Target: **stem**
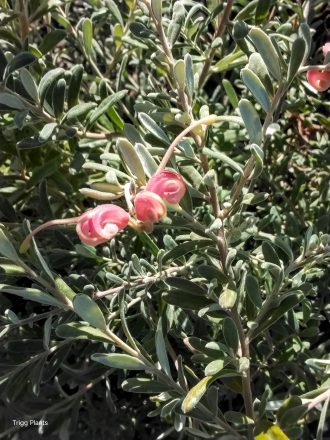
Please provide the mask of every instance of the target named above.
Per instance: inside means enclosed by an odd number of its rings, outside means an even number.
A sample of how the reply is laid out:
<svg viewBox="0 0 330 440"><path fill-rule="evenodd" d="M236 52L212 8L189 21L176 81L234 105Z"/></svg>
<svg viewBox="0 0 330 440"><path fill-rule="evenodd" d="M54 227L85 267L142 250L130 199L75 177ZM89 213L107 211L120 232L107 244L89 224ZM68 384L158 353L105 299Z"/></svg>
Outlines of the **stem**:
<svg viewBox="0 0 330 440"><path fill-rule="evenodd" d="M328 399L330 399L330 388L312 400L307 404L307 407L308 411L312 409L322 402Z"/></svg>
<svg viewBox="0 0 330 440"><path fill-rule="evenodd" d="M251 378L250 367L245 371L243 372L242 381L242 390L243 396L246 415L253 420L254 420L253 402L251 386ZM244 357L250 360L249 341L249 337L245 335L241 320L236 307L234 307L230 313L230 314L236 325L238 332L241 348L241 357ZM253 427L249 423L248 428L248 436L249 440L253 440Z"/></svg>
<svg viewBox="0 0 330 440"><path fill-rule="evenodd" d="M193 122L176 137L169 147L164 156L158 167L157 172L157 173L164 169L171 158L173 154L175 149L183 138L194 129L199 126L202 125L211 125L218 121L218 117L214 115L209 116Z"/></svg>
<svg viewBox="0 0 330 440"><path fill-rule="evenodd" d="M222 36L227 26L229 19L230 14L233 6L233 0L228 0L223 12L218 28L214 34L212 42L217 38ZM214 57L217 49L213 48L210 52L205 63L200 76L199 81L198 88L201 88L204 84L206 80Z"/></svg>
<svg viewBox="0 0 330 440"><path fill-rule="evenodd" d="M31 240L36 234L45 229L52 226L57 225L73 224L78 222L80 220L81 216L76 216L78 217L74 217L63 219L57 219L51 220L45 223L44 223L36 228L29 234L27 236L22 243L20 247L21 251L21 252L25 252L28 248Z"/></svg>
<svg viewBox="0 0 330 440"><path fill-rule="evenodd" d="M94 294L95 298L101 298L110 295L116 294L120 292L125 289L129 289L137 287L156 282L160 280L164 277L171 276L175 276L183 272L187 269L187 266L183 266L181 267L175 267L167 269L152 276L142 278L137 281L133 282L126 282L121 285L120 286L103 291L99 291Z"/></svg>

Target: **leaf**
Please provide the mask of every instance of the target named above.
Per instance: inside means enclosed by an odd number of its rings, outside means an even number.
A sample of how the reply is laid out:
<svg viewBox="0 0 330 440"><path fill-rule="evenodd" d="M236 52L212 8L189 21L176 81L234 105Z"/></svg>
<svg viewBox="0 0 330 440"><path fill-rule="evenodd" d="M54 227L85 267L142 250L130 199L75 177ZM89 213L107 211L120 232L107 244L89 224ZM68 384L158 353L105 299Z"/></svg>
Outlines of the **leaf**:
<svg viewBox="0 0 330 440"><path fill-rule="evenodd" d="M219 298L219 305L224 309L231 309L235 305L237 297L237 295L236 291L232 290L233 289L226 288L221 294Z"/></svg>
<svg viewBox="0 0 330 440"><path fill-rule="evenodd" d="M151 0L151 8L154 15L158 22L161 22L162 16L162 0Z"/></svg>
<svg viewBox="0 0 330 440"><path fill-rule="evenodd" d="M52 50L59 42L66 38L67 34L68 33L64 30L60 29L56 29L47 33L45 37L41 43L38 48L41 53L45 55L46 54Z"/></svg>
<svg viewBox="0 0 330 440"><path fill-rule="evenodd" d="M137 377L135 378L131 378L127 379L122 383L122 387L124 391L136 393L157 394L168 391L168 385L163 384L153 380L146 377Z"/></svg>
<svg viewBox="0 0 330 440"><path fill-rule="evenodd" d="M124 354L110 353L112 354L104 353L96 353L91 356L91 359L104 365L111 368L123 369L132 370L144 370L145 366L140 360L134 357Z"/></svg>
<svg viewBox="0 0 330 440"><path fill-rule="evenodd" d="M0 95L0 105L4 105L12 109L18 110L22 110L26 109L25 105L17 96L10 93L5 92L1 92Z"/></svg>
<svg viewBox="0 0 330 440"><path fill-rule="evenodd" d="M75 296L73 300L73 306L75 311L82 319L86 321L91 325L102 330L106 330L107 328L104 316L98 305L88 296L84 294L80 294Z"/></svg>
<svg viewBox="0 0 330 440"><path fill-rule="evenodd" d="M38 87L39 97L41 104L42 104L45 98L47 91L57 82L60 77L64 75L64 71L65 72L63 68L56 68L49 71L42 77Z"/></svg>
<svg viewBox="0 0 330 440"><path fill-rule="evenodd" d="M145 113L139 113L139 119L144 127L148 130L147 131L154 135L154 136L165 144L168 145L170 144L170 141L167 135L155 122L150 116Z"/></svg>
<svg viewBox="0 0 330 440"><path fill-rule="evenodd" d="M65 98L66 86L66 82L64 78L60 78L56 84L53 89L52 98L52 102L55 118L59 120L62 116L64 109Z"/></svg>
<svg viewBox="0 0 330 440"><path fill-rule="evenodd" d="M142 143L136 143L135 146L136 151L138 155L143 166L143 168L146 174L149 178L156 172L158 167L156 162L153 157L147 149Z"/></svg>
<svg viewBox="0 0 330 440"><path fill-rule="evenodd" d="M0 254L7 258L9 260L13 262L18 263L20 262L20 259L14 247L7 237L2 229L0 229Z"/></svg>
<svg viewBox="0 0 330 440"><path fill-rule="evenodd" d="M180 34L181 29L184 22L186 11L182 3L183 2L175 2L173 5L173 10L172 19L168 27L167 34L169 43L170 43L172 47L177 40Z"/></svg>
<svg viewBox="0 0 330 440"><path fill-rule="evenodd" d="M246 293L253 305L260 309L262 305L262 301L261 294L257 278L250 274L249 273L246 277L245 282L245 289Z"/></svg>
<svg viewBox="0 0 330 440"><path fill-rule="evenodd" d="M253 27L248 34L257 50L260 54L266 65L269 71L275 79L279 81L281 78L281 71L278 56L276 51L270 39L265 32L258 28Z"/></svg>
<svg viewBox="0 0 330 440"><path fill-rule="evenodd" d="M206 366L205 371L205 376L211 376L215 375L224 368L224 360L222 359L218 359L211 362Z"/></svg>
<svg viewBox="0 0 330 440"><path fill-rule="evenodd" d="M241 174L243 174L243 170L240 164L239 164L232 159L224 153L207 148L203 148L203 153L207 155L208 157L212 157L216 159L218 159L233 169Z"/></svg>
<svg viewBox="0 0 330 440"><path fill-rule="evenodd" d="M70 109L74 106L78 104L78 101L80 89L84 71L84 69L82 65L75 65L71 70L71 76L70 81L68 87L67 96L68 108L71 108Z"/></svg>
<svg viewBox="0 0 330 440"><path fill-rule="evenodd" d="M263 22L266 18L270 9L272 2L272 0L259 0L256 7L255 18L255 22L257 25Z"/></svg>
<svg viewBox="0 0 330 440"><path fill-rule="evenodd" d="M96 107L98 105L95 103L92 102L88 103L84 103L78 104L71 108L66 114L64 119L69 120L79 119L80 117L85 115L90 111Z"/></svg>
<svg viewBox="0 0 330 440"><path fill-rule="evenodd" d="M131 143L127 140L123 138L119 138L116 143L117 148L120 153L124 163L132 174L134 176L138 179L140 184L145 185L146 183L146 178L143 166L140 160L139 156Z"/></svg>
<svg viewBox="0 0 330 440"><path fill-rule="evenodd" d="M38 101L38 91L36 83L33 77L30 72L27 69L23 68L20 71L20 79L24 88L30 97L36 102Z"/></svg>
<svg viewBox="0 0 330 440"><path fill-rule="evenodd" d="M247 68L241 69L241 76L243 81L248 88L265 111L268 112L270 109L271 103L267 91L258 77L253 71Z"/></svg>
<svg viewBox="0 0 330 440"><path fill-rule="evenodd" d="M82 323L78 322L73 322L71 323L61 324L57 326L55 331L57 336L66 339L66 338L81 339L86 339L94 341L106 342L107 343L112 342L110 338L106 334L100 330Z"/></svg>
<svg viewBox="0 0 330 440"><path fill-rule="evenodd" d="M22 52L18 54L10 61L9 61L4 72L4 79L6 80L11 73L12 73L16 70L31 64L36 60L36 58L32 53L28 52Z"/></svg>
<svg viewBox="0 0 330 440"><path fill-rule="evenodd" d="M276 425L273 425L266 430L268 431L264 431L256 436L254 440L290 440L284 433L280 428L280 427Z"/></svg>
<svg viewBox="0 0 330 440"><path fill-rule="evenodd" d="M325 431L326 427L327 412L329 403L329 399L330 398L326 399L323 405L319 419L318 427L317 429L316 440L323 440L323 435Z"/></svg>
<svg viewBox="0 0 330 440"><path fill-rule="evenodd" d="M162 326L162 321L161 317L158 321L157 327L155 335L155 345L156 349L157 357L161 366L163 370L167 375L167 376L171 377L171 372L167 353L165 340L164 338Z"/></svg>
<svg viewBox="0 0 330 440"><path fill-rule="evenodd" d="M306 50L306 44L304 39L299 37L293 42L293 43L291 51L291 55L289 63L288 71L288 75L287 80L289 84L292 80L293 80L299 69L304 59L304 57Z"/></svg>
<svg viewBox="0 0 330 440"><path fill-rule="evenodd" d="M90 126L94 124L101 116L119 101L127 94L127 90L122 90L109 96L103 100L90 116L89 119L88 123Z"/></svg>
<svg viewBox="0 0 330 440"><path fill-rule="evenodd" d="M67 298L72 301L76 294L71 288L63 279L58 276L56 276L54 282L55 285L57 290Z"/></svg>
<svg viewBox="0 0 330 440"><path fill-rule="evenodd" d="M93 37L93 25L92 21L89 18L85 18L82 23L83 40L84 48L88 57L90 57L92 49Z"/></svg>
<svg viewBox="0 0 330 440"><path fill-rule="evenodd" d="M267 241L263 241L262 246L262 251L265 261L269 262L276 265L276 266L281 267L281 263L277 254L275 250L271 244Z"/></svg>
<svg viewBox="0 0 330 440"><path fill-rule="evenodd" d="M114 0L106 0L106 4L111 12L114 16L117 21L119 22L122 27L124 27L124 23L119 9Z"/></svg>
<svg viewBox="0 0 330 440"><path fill-rule="evenodd" d="M281 428L286 429L295 425L296 425L299 420L305 415L308 410L308 404L303 405L301 399L297 396L291 396L284 401L282 405L278 410L276 415L277 421Z"/></svg>
<svg viewBox="0 0 330 440"><path fill-rule="evenodd" d="M178 84L180 89L183 90L185 89L186 74L185 69L185 61L181 59L182 60L177 60L174 66L174 75L176 80Z"/></svg>
<svg viewBox="0 0 330 440"><path fill-rule="evenodd" d="M299 37L303 38L305 42L305 51L302 65L306 60L310 52L311 46L311 33L309 25L308 26L307 22L302 22L299 27L298 29L298 33Z"/></svg>
<svg viewBox="0 0 330 440"><path fill-rule="evenodd" d="M238 107L238 103L239 101L236 93L234 88L229 80L225 79L223 79L222 82L222 84L225 90L229 100L234 109Z"/></svg>
<svg viewBox="0 0 330 440"><path fill-rule="evenodd" d="M263 85L264 85L270 96L273 96L274 93L273 84L268 71L267 67L262 58L260 54L256 52L255 52L250 55L249 60L247 67L255 73L261 81Z"/></svg>
<svg viewBox="0 0 330 440"><path fill-rule="evenodd" d="M238 331L234 322L231 318L227 317L223 319L223 327L222 329L224 338L227 345L236 353L238 349L239 345Z"/></svg>
<svg viewBox="0 0 330 440"><path fill-rule="evenodd" d="M169 304L174 305L181 308L189 310L199 310L204 308L208 306L214 302L211 300L198 294L192 293L194 292L189 293L176 289L166 292L162 293L162 299Z"/></svg>
<svg viewBox="0 0 330 440"><path fill-rule="evenodd" d="M58 307L62 307L65 305L50 295L39 290L40 289L21 287L15 287L7 285L0 284L0 292L10 293L21 297L25 299L47 305Z"/></svg>
<svg viewBox="0 0 330 440"><path fill-rule="evenodd" d="M0 47L0 83L3 79L4 74L7 64L8 64L7 61L6 57L4 53Z"/></svg>
<svg viewBox="0 0 330 440"><path fill-rule="evenodd" d="M153 34L153 32L149 29L142 23L138 22L134 22L130 24L129 28L130 30L136 37L141 38L150 38Z"/></svg>
<svg viewBox="0 0 330 440"><path fill-rule="evenodd" d="M194 409L201 399L207 390L209 384L215 379L211 376L206 376L208 377L205 377L192 388L190 390L184 399L181 406L183 413L185 414L189 412L193 409Z"/></svg>
<svg viewBox="0 0 330 440"><path fill-rule="evenodd" d="M45 142L49 140L54 132L58 124L56 123L58 122L53 122L46 124L42 129L39 134L39 140L43 142ZM58 160L54 160L56 161L52 161L53 164L58 163ZM49 163L44 164L47 166L48 164ZM56 166L55 169L57 168Z"/></svg>
<svg viewBox="0 0 330 440"><path fill-rule="evenodd" d="M258 114L251 102L246 99L241 99L239 103L239 108L240 114L243 120L249 136L251 143L254 143L261 146L262 140L262 127L260 119Z"/></svg>
<svg viewBox="0 0 330 440"><path fill-rule="evenodd" d="M206 247L213 245L213 241L209 239L203 239L201 240L196 240L180 244L174 248L169 251L165 253L162 260L164 264L168 261L170 260L174 260L183 256L191 252L197 252L201 250Z"/></svg>

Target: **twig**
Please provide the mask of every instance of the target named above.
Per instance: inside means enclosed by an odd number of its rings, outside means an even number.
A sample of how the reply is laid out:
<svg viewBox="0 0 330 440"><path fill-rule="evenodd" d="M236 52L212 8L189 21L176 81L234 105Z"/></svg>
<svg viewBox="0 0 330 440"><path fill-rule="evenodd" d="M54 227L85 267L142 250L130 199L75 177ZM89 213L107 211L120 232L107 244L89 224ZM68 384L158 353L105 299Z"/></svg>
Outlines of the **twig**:
<svg viewBox="0 0 330 440"><path fill-rule="evenodd" d="M225 30L228 23L230 14L233 6L233 0L228 0L223 12L219 26L216 31L213 37L213 42L217 38L221 37ZM212 63L214 57L216 53L216 48L211 49L211 50L203 67L199 80L198 88L201 88L204 84L207 78L208 73Z"/></svg>

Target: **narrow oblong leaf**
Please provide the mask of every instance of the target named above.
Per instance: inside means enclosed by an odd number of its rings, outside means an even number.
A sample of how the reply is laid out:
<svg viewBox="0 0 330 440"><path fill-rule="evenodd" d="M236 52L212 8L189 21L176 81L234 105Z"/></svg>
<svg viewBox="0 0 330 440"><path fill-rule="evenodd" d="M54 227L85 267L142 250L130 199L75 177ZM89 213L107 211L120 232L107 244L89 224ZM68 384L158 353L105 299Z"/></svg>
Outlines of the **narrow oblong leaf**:
<svg viewBox="0 0 330 440"><path fill-rule="evenodd" d="M84 294L79 294L81 295L76 295L73 299L73 306L75 311L83 320L87 322L94 327L104 330L108 329L107 328L104 316L98 305L88 296Z"/></svg>
<svg viewBox="0 0 330 440"><path fill-rule="evenodd" d="M234 88L232 84L229 80L225 79L223 79L222 83L227 95L230 102L233 107L233 108L237 108L239 100L236 93Z"/></svg>
<svg viewBox="0 0 330 440"><path fill-rule="evenodd" d="M65 72L63 68L56 68L49 71L42 77L40 82L39 85L38 90L40 102L43 103L44 99L49 88L53 86L57 81L64 73Z"/></svg>
<svg viewBox="0 0 330 440"><path fill-rule="evenodd" d="M239 345L238 331L234 322L231 318L227 317L223 320L223 335L227 345L236 353L238 349Z"/></svg>
<svg viewBox="0 0 330 440"><path fill-rule="evenodd" d="M122 384L123 391L127 391L135 393L157 394L168 390L168 385L158 382L147 377L137 377L133 378L126 379Z"/></svg>
<svg viewBox="0 0 330 440"><path fill-rule="evenodd" d="M71 70L71 76L70 81L68 87L67 97L68 107L70 109L74 106L78 104L79 94L82 80L84 71L84 69L82 65L75 65Z"/></svg>
<svg viewBox="0 0 330 440"><path fill-rule="evenodd" d="M65 98L66 86L66 82L64 78L60 78L56 84L53 89L52 98L52 102L54 113L56 119L60 119L62 116L64 110Z"/></svg>
<svg viewBox="0 0 330 440"><path fill-rule="evenodd" d="M132 370L144 370L145 366L140 360L132 356L126 354L108 353L94 353L91 357L91 359L104 365L111 368L123 369Z"/></svg>
<svg viewBox="0 0 330 440"><path fill-rule="evenodd" d="M36 83L33 77L30 72L27 69L23 68L20 71L20 79L24 88L30 97L36 102L38 101L38 91Z"/></svg>
<svg viewBox="0 0 330 440"><path fill-rule="evenodd" d="M40 289L21 287L16 287L0 284L0 292L3 292L16 295L27 300L37 302L42 304L49 305L57 307L63 307L63 303L62 303L55 298L48 294L39 290Z"/></svg>
<svg viewBox="0 0 330 440"><path fill-rule="evenodd" d="M293 43L291 51L291 55L289 63L287 80L289 83L293 80L299 69L304 59L305 54L306 50L306 44L304 39L300 37L298 37Z"/></svg>
<svg viewBox="0 0 330 440"><path fill-rule="evenodd" d="M266 18L270 9L272 2L272 0L259 0L256 7L255 18L255 23L258 24L262 23Z"/></svg>
<svg viewBox="0 0 330 440"><path fill-rule="evenodd" d="M209 385L213 380L213 376L209 376L205 377L192 388L190 390L184 399L181 406L183 413L187 413L194 409L203 396L206 392Z"/></svg>
<svg viewBox="0 0 330 440"><path fill-rule="evenodd" d="M156 162L151 154L144 145L140 143L136 143L135 146L136 151L138 155L143 166L145 172L148 177L150 177L156 172L158 167Z"/></svg>
<svg viewBox="0 0 330 440"><path fill-rule="evenodd" d="M182 60L177 60L174 66L174 75L178 84L180 89L184 90L185 86L186 77L185 66L185 61L181 59Z"/></svg>
<svg viewBox="0 0 330 440"><path fill-rule="evenodd" d="M194 75L193 64L192 59L189 53L187 54L186 54L184 59L185 65L185 75L186 91L189 98L192 99L194 92Z"/></svg>
<svg viewBox="0 0 330 440"><path fill-rule="evenodd" d="M93 125L105 112L119 101L127 94L127 90L122 90L109 96L103 100L90 116L88 123L89 125Z"/></svg>
<svg viewBox="0 0 330 440"><path fill-rule="evenodd" d="M1 94L0 92L0 105L4 105L12 109L19 110L23 110L26 108L24 103L22 102L20 98L15 95L6 92L2 92Z"/></svg>
<svg viewBox="0 0 330 440"><path fill-rule="evenodd" d="M22 52L18 54L10 61L9 61L5 69L4 76L5 80L12 73L16 70L31 64L32 63L36 60L36 58L32 53L28 52Z"/></svg>
<svg viewBox="0 0 330 440"><path fill-rule="evenodd" d="M136 177L143 186L146 182L146 178L143 166L140 160L139 156L131 143L127 140L123 138L119 138L117 141L116 146L122 157L124 162L129 170L132 174L132 175Z"/></svg>
<svg viewBox="0 0 330 440"><path fill-rule="evenodd" d="M258 114L251 102L246 99L241 99L239 103L239 108L240 114L243 120L249 136L251 143L254 143L261 146L262 140L262 127L260 119Z"/></svg>
<svg viewBox="0 0 330 440"><path fill-rule="evenodd" d="M78 119L83 116L87 115L90 111L96 107L98 105L95 103L91 102L89 103L84 103L78 104L73 107L66 113L65 118L67 120L71 120Z"/></svg>
<svg viewBox="0 0 330 440"><path fill-rule="evenodd" d="M14 247L5 234L1 228L0 231L0 255L2 255L12 262L20 262L20 259Z"/></svg>
<svg viewBox="0 0 330 440"><path fill-rule="evenodd" d="M78 322L70 322L72 323L61 324L57 326L55 332L57 336L66 339L84 339L109 343L111 340L105 333L100 330L88 325Z"/></svg>
<svg viewBox="0 0 330 440"><path fill-rule="evenodd" d="M243 81L258 102L267 113L270 109L271 103L267 92L261 81L255 73L251 70L247 68L241 69L241 76Z"/></svg>
<svg viewBox="0 0 330 440"><path fill-rule="evenodd" d="M143 113L139 113L139 118L142 124L147 130L149 132L158 139L167 145L169 145L170 141L167 135L156 123L150 116L145 113L141 112Z"/></svg>
<svg viewBox="0 0 330 440"><path fill-rule="evenodd" d="M92 21L88 18L84 18L82 25L83 39L84 48L88 57L90 57L92 49L93 37L93 25Z"/></svg>
<svg viewBox="0 0 330 440"><path fill-rule="evenodd" d="M155 342L157 357L162 368L165 373L170 377L171 377L171 372L167 353L165 340L164 338L162 326L162 319L160 318L158 322L158 323L155 336Z"/></svg>
<svg viewBox="0 0 330 440"><path fill-rule="evenodd" d="M267 67L262 58L260 54L256 52L255 52L250 55L249 60L247 67L255 73L264 85L270 96L273 96L274 92L272 80L271 81Z"/></svg>
<svg viewBox="0 0 330 440"><path fill-rule="evenodd" d="M151 0L151 5L152 11L154 15L157 20L157 21L161 21L162 17L162 0Z"/></svg>
<svg viewBox="0 0 330 440"><path fill-rule="evenodd" d="M270 39L266 33L258 28L254 27L249 31L249 36L257 50L260 54L264 61L269 71L276 80L280 80L281 76L281 72L280 65L277 53Z"/></svg>

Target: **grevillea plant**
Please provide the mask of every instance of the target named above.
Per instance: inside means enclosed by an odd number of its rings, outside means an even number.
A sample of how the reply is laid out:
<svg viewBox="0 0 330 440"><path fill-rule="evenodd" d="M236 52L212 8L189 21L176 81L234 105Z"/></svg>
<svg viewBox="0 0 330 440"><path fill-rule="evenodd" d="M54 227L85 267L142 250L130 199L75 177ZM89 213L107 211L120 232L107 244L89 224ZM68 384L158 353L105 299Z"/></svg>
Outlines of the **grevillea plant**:
<svg viewBox="0 0 330 440"><path fill-rule="evenodd" d="M328 316L330 237L329 145L326 90L330 87L330 44L324 28L327 1L233 0L181 0L5 1L0 2L0 137L1 143L0 162L0 231L1 371L1 439L12 439L20 428L49 439L103 438L120 439L224 439L271 440L329 438L327 415L330 397Z"/></svg>

